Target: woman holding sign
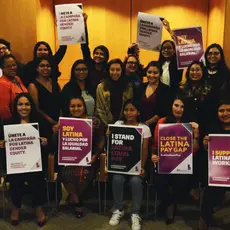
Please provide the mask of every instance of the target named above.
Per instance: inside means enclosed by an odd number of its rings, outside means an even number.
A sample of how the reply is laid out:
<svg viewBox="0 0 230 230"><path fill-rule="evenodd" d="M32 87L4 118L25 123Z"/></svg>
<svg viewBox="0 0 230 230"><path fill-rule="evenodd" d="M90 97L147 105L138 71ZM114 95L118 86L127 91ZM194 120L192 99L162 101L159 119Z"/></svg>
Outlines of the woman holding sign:
<svg viewBox="0 0 230 230"><path fill-rule="evenodd" d="M98 162L97 161L100 154L103 150L104 144L104 131L103 127L100 122L97 118L93 117L93 141L92 144L93 147L92 151L93 153L92 158L89 164L93 164L89 167L75 166L68 166L62 167L59 174L61 182L64 184L65 188L68 193L68 201L75 207L76 217L81 218L83 217L82 202L82 198L83 194L87 188L94 177L96 168ZM88 119L92 118L92 117L88 116L87 113L86 103L82 97L72 97L69 101L69 113L72 118ZM54 131L53 142L57 149L58 143L57 144L59 127L56 127Z"/></svg>
<svg viewBox="0 0 230 230"><path fill-rule="evenodd" d="M206 132L207 135L203 138L203 143L205 151L203 155L204 156L202 176L205 176L205 180L208 177L211 182L217 185L207 186L205 187L203 197L201 208L201 214L199 224L199 230L207 230L212 220L213 210L215 206L221 204L225 196L225 192L227 191L227 185L229 188L229 182L224 183L229 177L230 168L227 160L222 162L227 164L215 164L216 169L209 171L209 175L207 176L209 165L215 162L210 157L208 162L207 156L209 153L207 153L208 149L208 145L212 137L209 137L208 134L226 134L230 135L230 103L229 98L220 102L217 108L217 117L218 117L217 121L210 124L209 128ZM226 143L225 147L223 143L216 146L218 154L213 154L211 151L211 156L212 155L217 158L216 163L222 160L218 158L228 158L229 157L228 153L224 154L221 152L230 152L228 151L221 151L221 148L226 149L227 143ZM215 178L216 176L216 180L211 180L211 178ZM225 179L223 176L225 173ZM219 187L217 186L219 182Z"/></svg>
<svg viewBox="0 0 230 230"><path fill-rule="evenodd" d="M176 208L179 198L181 194L181 185L187 182L188 177L187 175L167 174L158 174L157 187L159 196L162 203L162 207L166 214L166 224L170 224L174 222L175 212L176 214ZM185 103L185 99L181 96L177 96L174 100L172 106L171 113L166 117L160 119L157 124L154 134L154 144L153 148L152 161L155 167L157 162L159 161L159 156L156 154L158 153L159 139L158 133L160 124L188 123L188 120L185 113L186 112ZM198 140L199 136L198 124L194 122L190 122L193 129L193 152L196 152L198 150L199 146Z"/></svg>
<svg viewBox="0 0 230 230"><path fill-rule="evenodd" d="M96 90L98 85L103 79L106 75L106 66L109 59L109 52L108 48L103 45L100 45L94 48L93 52L93 56L91 57L89 46L89 42L87 25L87 21L88 17L87 14L83 13L83 15L85 22L85 28L86 42L85 44L81 44L81 48L83 56L83 59L86 61L89 68L89 74L90 72L89 78L92 85L94 99L96 96Z"/></svg>
<svg viewBox="0 0 230 230"><path fill-rule="evenodd" d="M123 105L126 100L133 98L133 89L131 85L124 74L124 67L122 61L119 59L112 59L108 64L106 75L106 77L103 82L99 84L97 88L96 109L96 113L97 113L106 127L108 124L112 124L119 119L122 112Z"/></svg>
<svg viewBox="0 0 230 230"><path fill-rule="evenodd" d="M114 174L113 179L113 191L115 211L113 213L109 223L112 226L119 224L120 220L124 215L123 204L123 198L124 182L128 181L132 191L132 215L131 213L132 230L141 230L141 225L140 210L142 201L143 189L143 181L142 177L145 172L145 164L147 160L148 156L149 139L151 138L151 133L149 127L144 124L140 122L140 109L138 103L132 100L128 100L124 103L123 112L122 110L123 119L116 122L115 125L126 125L142 127L143 129L143 142L142 149L141 166L142 166L141 170L141 174L138 176L131 176L119 174Z"/></svg>
<svg viewBox="0 0 230 230"><path fill-rule="evenodd" d="M28 173L14 174L8 175L8 180L10 183L10 194L13 205L11 216L11 221L12 225L19 225L19 212L21 205L23 195L24 191L24 183L27 182L33 195L33 203L36 208L37 223L40 227L44 225L46 221L46 218L42 208L43 203L44 205L45 193L45 187L44 172L31 172L33 173ZM37 122L39 121L37 115L36 108L30 95L26 93L18 94L14 102L14 107L13 105L14 110L12 118L10 121L7 121L7 124L25 124ZM41 145L46 147L47 143L47 138L41 136ZM40 124L40 133L44 131L44 127Z"/></svg>

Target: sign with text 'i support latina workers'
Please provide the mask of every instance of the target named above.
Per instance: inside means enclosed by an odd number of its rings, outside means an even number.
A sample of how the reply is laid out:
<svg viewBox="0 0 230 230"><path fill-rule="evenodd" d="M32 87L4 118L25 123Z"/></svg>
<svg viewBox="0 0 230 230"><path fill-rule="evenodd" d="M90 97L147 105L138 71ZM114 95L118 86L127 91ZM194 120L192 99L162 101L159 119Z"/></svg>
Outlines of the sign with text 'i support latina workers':
<svg viewBox="0 0 230 230"><path fill-rule="evenodd" d="M82 4L64 4L62 5L55 5L55 10L57 23L58 35L59 45L77 44L78 43L83 44L81 43L86 43L85 28L84 19L82 13Z"/></svg>
<svg viewBox="0 0 230 230"><path fill-rule="evenodd" d="M115 125L109 125L109 130L108 145L107 162L108 172L132 175L139 175L141 171L141 167L142 145L142 140L143 142L142 133L143 131L141 127L129 126L121 125L123 126Z"/></svg>
<svg viewBox="0 0 230 230"><path fill-rule="evenodd" d="M4 127L4 133L6 144L5 143L6 149L6 156L7 170L7 174L17 174L22 173L37 172L42 171L41 149L40 142L39 128L38 123L27 123L29 124L6 125Z"/></svg>
<svg viewBox="0 0 230 230"><path fill-rule="evenodd" d="M174 39L176 46L176 51L177 63L178 69L182 69L189 66L194 60L201 61L205 62L203 45L202 34L202 28L200 27L188 27L190 28L186 28L176 29L174 31L174 35L175 33Z"/></svg>
<svg viewBox="0 0 230 230"><path fill-rule="evenodd" d="M89 163L91 161L92 149L92 119L88 119L66 118L62 117L59 119L60 123L59 135L58 150L58 164L61 165L84 166L90 166Z"/></svg>
<svg viewBox="0 0 230 230"><path fill-rule="evenodd" d="M160 159L158 165L158 172L161 174L193 174L193 157L192 134L192 128L190 124L180 124L160 124L159 127L158 151Z"/></svg>
<svg viewBox="0 0 230 230"><path fill-rule="evenodd" d="M230 135L228 134L209 134L210 140L208 148L208 154L209 158L208 163L209 167L208 168L208 178L209 186L226 187L230 187Z"/></svg>

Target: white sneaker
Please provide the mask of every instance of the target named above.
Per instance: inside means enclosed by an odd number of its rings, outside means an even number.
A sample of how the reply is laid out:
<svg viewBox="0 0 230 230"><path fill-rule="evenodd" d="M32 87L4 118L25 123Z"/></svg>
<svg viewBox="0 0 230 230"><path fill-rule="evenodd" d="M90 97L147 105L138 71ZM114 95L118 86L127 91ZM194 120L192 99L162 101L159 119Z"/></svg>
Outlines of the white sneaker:
<svg viewBox="0 0 230 230"><path fill-rule="evenodd" d="M112 215L111 220L110 218L109 225L111 226L115 226L119 224L120 220L124 215L124 211L115 210Z"/></svg>
<svg viewBox="0 0 230 230"><path fill-rule="evenodd" d="M132 226L132 230L141 230L141 217L137 214L132 214L131 217Z"/></svg>

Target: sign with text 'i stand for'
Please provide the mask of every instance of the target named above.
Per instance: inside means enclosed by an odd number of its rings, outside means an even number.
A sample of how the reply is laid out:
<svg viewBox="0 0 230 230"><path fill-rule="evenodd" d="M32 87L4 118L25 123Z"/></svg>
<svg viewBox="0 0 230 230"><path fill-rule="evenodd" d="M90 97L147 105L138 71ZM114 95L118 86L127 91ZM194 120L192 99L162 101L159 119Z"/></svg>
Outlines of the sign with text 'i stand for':
<svg viewBox="0 0 230 230"><path fill-rule="evenodd" d="M143 131L141 127L129 126L121 125L123 126L117 125L109 125L108 129L109 129L108 145L107 162L108 172L132 175L139 175L141 171L142 143L143 142L142 133Z"/></svg>

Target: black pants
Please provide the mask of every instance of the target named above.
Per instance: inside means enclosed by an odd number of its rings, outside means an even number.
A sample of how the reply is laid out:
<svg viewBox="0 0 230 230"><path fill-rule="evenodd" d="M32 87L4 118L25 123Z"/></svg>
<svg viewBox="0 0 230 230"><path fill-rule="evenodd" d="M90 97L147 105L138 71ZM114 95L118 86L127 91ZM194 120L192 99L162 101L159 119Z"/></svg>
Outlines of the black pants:
<svg viewBox="0 0 230 230"><path fill-rule="evenodd" d="M10 183L10 194L12 202L15 207L20 208L21 206L22 198L24 194L25 189L25 182L29 183L28 184L28 188L30 192L33 196L33 201L32 199L33 204L35 207L44 205L45 196L46 186L44 178L44 174L41 172L35 172L33 173L15 174L8 176L8 180Z"/></svg>
<svg viewBox="0 0 230 230"><path fill-rule="evenodd" d="M188 179L188 175L162 174L158 174L157 177L157 189L158 195L163 205L166 207L172 204L177 204L179 199L180 199L181 195L185 193L186 189L184 186L187 183Z"/></svg>
<svg viewBox="0 0 230 230"><path fill-rule="evenodd" d="M226 190L226 188L216 187L206 187L204 191L202 203L201 210L201 216L205 221L207 224L208 225L209 225L211 220L212 220L213 209L216 205L221 204L224 198Z"/></svg>

